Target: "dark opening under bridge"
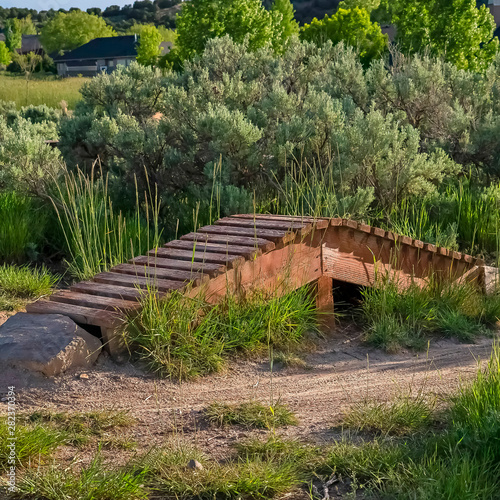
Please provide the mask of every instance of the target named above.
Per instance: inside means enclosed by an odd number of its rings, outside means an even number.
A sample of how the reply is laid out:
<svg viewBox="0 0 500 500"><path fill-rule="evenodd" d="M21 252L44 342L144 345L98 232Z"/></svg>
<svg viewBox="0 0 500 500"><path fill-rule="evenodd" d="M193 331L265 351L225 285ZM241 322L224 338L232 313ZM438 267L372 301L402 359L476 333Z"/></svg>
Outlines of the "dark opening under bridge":
<svg viewBox="0 0 500 500"><path fill-rule="evenodd" d="M423 283L431 274L443 279L476 280L480 283L484 273L484 261L470 256L347 219L298 217L247 214L222 218L213 225L203 227L161 247L97 275L90 281L81 282L27 306L28 313L63 314L83 325L92 325L100 328L104 342L111 353L120 352L120 339L115 333L122 323L124 315L137 311L143 290L154 287L160 295L175 290L194 296L202 292L208 302L214 303L228 293L242 293L257 289L290 291L310 283L316 284L317 304L319 309L333 312L332 284L334 279L362 286L373 286L377 273L391 273L403 289L413 281Z"/></svg>

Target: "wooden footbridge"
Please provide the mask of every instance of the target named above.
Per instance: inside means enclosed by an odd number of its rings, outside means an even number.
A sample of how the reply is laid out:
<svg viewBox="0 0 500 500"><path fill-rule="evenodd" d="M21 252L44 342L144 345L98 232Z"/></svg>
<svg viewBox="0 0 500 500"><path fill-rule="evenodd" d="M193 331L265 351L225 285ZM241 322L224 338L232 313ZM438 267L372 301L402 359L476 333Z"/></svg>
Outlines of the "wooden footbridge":
<svg viewBox="0 0 500 500"><path fill-rule="evenodd" d="M422 282L432 274L447 278L466 280L481 279L485 264L479 259L404 236L346 219L295 217L248 214L222 218L213 225L205 226L142 256L97 275L90 281L80 282L45 299L28 305L27 311L31 313L62 314L83 325L93 325L99 327L108 350L112 353L120 351L119 337L114 333L121 324L124 316L138 310L140 296L151 286L161 295L173 290L182 291L190 296L202 293L207 301L214 303L227 293L242 293L257 289L274 290L283 293L311 283L315 283L318 309L333 311L332 283L336 280L366 286L373 286L377 273L391 273L403 288L413 281Z"/></svg>

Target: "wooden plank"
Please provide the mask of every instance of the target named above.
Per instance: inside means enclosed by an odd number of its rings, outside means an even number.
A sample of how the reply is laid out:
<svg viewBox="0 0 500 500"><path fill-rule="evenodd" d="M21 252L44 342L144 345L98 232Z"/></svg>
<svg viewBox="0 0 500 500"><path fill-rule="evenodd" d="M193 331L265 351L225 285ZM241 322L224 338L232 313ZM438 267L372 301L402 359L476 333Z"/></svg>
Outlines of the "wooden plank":
<svg viewBox="0 0 500 500"><path fill-rule="evenodd" d="M105 310L125 310L132 310L139 307L139 303L136 301L122 300L124 299L106 297L102 296L97 299L96 296L84 293L67 290L62 290L50 296L48 301L58 302Z"/></svg>
<svg viewBox="0 0 500 500"><path fill-rule="evenodd" d="M227 244L220 244L190 241L180 240L176 240L163 245L167 248L174 248L188 250L192 251L196 248L196 251L218 253L230 255L239 255L249 259L254 258L262 254L262 250L258 248L247 246Z"/></svg>
<svg viewBox="0 0 500 500"><path fill-rule="evenodd" d="M196 287L209 280L208 274L203 274L198 272L182 271L170 269L164 269L156 267L151 267L143 265L125 264L121 264L111 269L111 272L115 273L119 273L127 275L148 277L153 279L178 281L185 282L192 282Z"/></svg>
<svg viewBox="0 0 500 500"><path fill-rule="evenodd" d="M78 283L70 287L71 291L79 292L93 296L116 298L131 301L138 301L143 294L140 289L124 287L86 281ZM100 300L95 297L94 300Z"/></svg>
<svg viewBox="0 0 500 500"><path fill-rule="evenodd" d="M287 216L279 215L257 214L238 214L236 215L232 215L231 218L244 219L252 219L275 221L283 221L299 223L309 223L313 225L316 229L323 229L327 228L330 224L330 219L326 218L318 218L307 216Z"/></svg>
<svg viewBox="0 0 500 500"><path fill-rule="evenodd" d="M161 268L186 271L201 272L209 275L210 276L215 276L222 274L226 271L226 266L221 264L215 264L204 262L192 262L176 259L169 259L152 256L140 256L129 261L130 264L137 265L144 265Z"/></svg>
<svg viewBox="0 0 500 500"><path fill-rule="evenodd" d="M240 256L217 254L216 253L192 251L169 248L160 248L157 250L153 250L149 252L150 257L155 255L161 258L179 259L180 260L196 262L205 262L215 264L219 264L226 265L229 269L245 261L245 259Z"/></svg>
<svg viewBox="0 0 500 500"><path fill-rule="evenodd" d="M186 287L183 282L177 281L159 280L157 279L133 276L123 274L107 272L108 273L102 273L97 275L93 278L95 282L128 287L134 287L139 286L143 289L147 289L148 287L159 290L161 292L167 292L173 290L180 290Z"/></svg>
<svg viewBox="0 0 500 500"><path fill-rule="evenodd" d="M218 225L205 226L198 229L198 233L202 233L249 237L257 237L271 240L278 244L285 244L295 239L296 233L284 231L268 229L252 228L245 228Z"/></svg>
<svg viewBox="0 0 500 500"><path fill-rule="evenodd" d="M214 224L220 225L251 228L276 230L295 231L302 237L312 231L312 224L308 223L300 222L299 223L286 221L270 221L258 219L253 220L251 219L238 219L230 217L217 220Z"/></svg>
<svg viewBox="0 0 500 500"><path fill-rule="evenodd" d="M252 236L253 237L234 236L223 234L188 233L179 239L183 240L216 243L217 244L232 244L248 246L261 249L264 253L273 250L276 246L274 242L269 240Z"/></svg>
<svg viewBox="0 0 500 500"><path fill-rule="evenodd" d="M27 312L35 314L61 314L69 317L78 323L113 328L120 324L123 319L123 314L113 311L108 311L69 304L40 300L32 304L28 304L26 308Z"/></svg>

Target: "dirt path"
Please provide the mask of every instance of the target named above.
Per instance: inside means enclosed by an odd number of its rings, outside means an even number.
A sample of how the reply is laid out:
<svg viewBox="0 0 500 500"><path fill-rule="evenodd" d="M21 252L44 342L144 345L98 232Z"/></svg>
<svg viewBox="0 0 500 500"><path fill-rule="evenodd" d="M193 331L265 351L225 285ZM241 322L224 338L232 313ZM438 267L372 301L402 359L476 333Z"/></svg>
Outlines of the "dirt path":
<svg viewBox="0 0 500 500"><path fill-rule="evenodd" d="M129 363L118 365L102 355L94 370L87 372L89 379L80 378L81 372L71 373L52 379L0 368L0 397L8 385L16 385L20 412L44 409L55 411L88 411L100 409L127 409L139 422L134 428L132 438L138 443L139 449L160 443L172 433L180 433L217 455L224 454L231 442L251 434L245 429L215 429L207 425L201 417L202 410L212 401L241 402L256 399L268 404L272 399L288 404L298 417L300 425L279 431L287 435L319 442L331 441L337 435L330 429L339 423L343 413L355 402L364 399L389 400L400 391L419 390L442 396L456 390L461 380L466 380L475 375L477 368L477 358L488 359L491 351L492 339L482 338L475 344L462 344L452 340L434 341L427 352L420 353L404 352L394 355L361 345L357 339L345 340L354 333L338 331L336 336L323 342L317 351L306 357L308 368L277 368L271 373L269 362L238 361L227 373L205 377L193 382L178 384L149 375ZM5 411L5 406L0 406L0 412Z"/></svg>

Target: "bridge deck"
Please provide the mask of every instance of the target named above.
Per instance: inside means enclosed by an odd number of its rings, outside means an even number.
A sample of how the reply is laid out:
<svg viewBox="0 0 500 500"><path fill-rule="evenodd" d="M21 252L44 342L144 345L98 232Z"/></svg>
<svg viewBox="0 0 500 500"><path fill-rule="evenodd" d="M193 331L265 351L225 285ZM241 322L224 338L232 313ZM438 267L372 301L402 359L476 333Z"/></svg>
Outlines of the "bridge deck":
<svg viewBox="0 0 500 500"><path fill-rule="evenodd" d="M154 288L160 296L176 289L192 296L201 292L209 302L215 302L228 292L240 293L259 288L286 292L312 282L317 283L318 307L333 307L331 288L333 279L366 286L373 285L377 272L394 272L402 287L414 280L423 280L431 274L444 275L455 278L476 276L475 269L482 269L483 262L468 255L452 251L390 232L345 219L314 218L248 214L231 216L219 220L213 225L201 227L196 233L190 233L161 247L97 275L90 281L80 282L45 299L28 305L26 310L31 313L56 313L69 316L77 323L99 326L110 351L119 349L114 333L125 314L132 313L140 307L138 301L143 291Z"/></svg>

